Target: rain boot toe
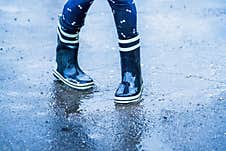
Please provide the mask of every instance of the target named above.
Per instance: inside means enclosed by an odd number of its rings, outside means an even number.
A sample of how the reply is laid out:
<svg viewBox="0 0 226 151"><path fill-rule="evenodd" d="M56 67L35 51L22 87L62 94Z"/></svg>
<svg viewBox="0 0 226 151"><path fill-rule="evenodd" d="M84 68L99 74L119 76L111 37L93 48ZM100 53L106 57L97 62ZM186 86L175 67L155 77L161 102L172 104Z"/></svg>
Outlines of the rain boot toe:
<svg viewBox="0 0 226 151"><path fill-rule="evenodd" d="M142 91L142 88L132 87L132 88L122 84L120 84L119 88L116 90L114 100L115 98L115 103L120 103L125 104L134 102L138 102L140 99Z"/></svg>

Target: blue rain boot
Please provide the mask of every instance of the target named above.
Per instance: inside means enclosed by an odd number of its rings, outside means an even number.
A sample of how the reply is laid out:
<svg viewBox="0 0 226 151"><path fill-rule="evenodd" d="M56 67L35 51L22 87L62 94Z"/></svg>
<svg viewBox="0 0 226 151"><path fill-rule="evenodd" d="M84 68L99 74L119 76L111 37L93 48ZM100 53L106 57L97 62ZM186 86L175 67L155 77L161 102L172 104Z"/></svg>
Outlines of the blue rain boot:
<svg viewBox="0 0 226 151"><path fill-rule="evenodd" d="M65 84L73 88L80 90L85 90L93 87L94 83L93 79L92 79L86 74L81 69L78 64L78 55L79 41L78 43L79 35L79 29L74 31L73 33L68 31L64 28L61 25L61 18L63 17L60 17L57 31L58 33L58 44L56 50L56 55L57 69L52 72L54 76Z"/></svg>
<svg viewBox="0 0 226 151"><path fill-rule="evenodd" d="M116 89L114 100L115 98L115 103L119 103L126 104L140 101L141 96L143 89L143 82L141 73L140 58L140 52L139 39L135 37L135 38L128 40L122 40L122 43L118 42L121 48L120 52L121 62L121 76L122 80L117 90Z"/></svg>

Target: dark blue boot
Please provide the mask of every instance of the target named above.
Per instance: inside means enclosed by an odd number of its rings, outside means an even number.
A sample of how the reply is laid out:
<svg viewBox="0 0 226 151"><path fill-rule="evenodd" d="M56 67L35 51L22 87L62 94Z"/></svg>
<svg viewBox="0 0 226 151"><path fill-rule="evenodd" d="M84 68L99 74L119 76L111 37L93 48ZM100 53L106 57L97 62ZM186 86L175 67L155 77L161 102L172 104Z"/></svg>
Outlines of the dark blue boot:
<svg viewBox="0 0 226 151"><path fill-rule="evenodd" d="M92 79L86 74L81 69L78 64L78 47L79 49L78 36L79 30L73 32L69 32L61 26L61 16L60 19L58 26L58 43L56 51L56 55L57 69L53 71L54 76L67 85L71 87L79 90L83 90L88 89L93 87L94 83Z"/></svg>
<svg viewBox="0 0 226 151"><path fill-rule="evenodd" d="M128 43L120 44L121 50L123 51L120 51L121 63L121 76L122 80L118 88L115 93L115 103L122 103L126 104L128 103L137 102L140 100L143 88L143 82L141 72L140 59L140 55L139 38L137 41L135 37L135 39ZM123 48L122 49L123 45L127 47L129 48Z"/></svg>

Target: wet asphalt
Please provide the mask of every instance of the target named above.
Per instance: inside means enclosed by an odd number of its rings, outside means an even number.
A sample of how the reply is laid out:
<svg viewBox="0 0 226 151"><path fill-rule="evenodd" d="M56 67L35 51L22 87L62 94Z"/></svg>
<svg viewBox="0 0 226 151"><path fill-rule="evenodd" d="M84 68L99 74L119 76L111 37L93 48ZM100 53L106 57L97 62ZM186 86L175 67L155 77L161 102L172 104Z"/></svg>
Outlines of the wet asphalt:
<svg viewBox="0 0 226 151"><path fill-rule="evenodd" d="M55 80L51 72L56 67L55 60L57 14L61 12L64 1L56 0L6 0L0 0L0 150L4 151L13 150L17 151L26 150L60 150L64 151L71 150L78 151L87 150L104 151L108 150L117 151L131 151L135 150L154 151L226 151L226 2L222 0L147 0L137 1L139 29L142 39L142 66L145 89L140 103L128 105L115 105L113 98L114 92L120 80L120 70L116 31L114 25L113 18L107 1L96 0L90 10L86 20L86 25L82 30L80 36L80 46L79 58L82 68L94 78L96 83L96 87L88 91L78 91L70 88Z"/></svg>

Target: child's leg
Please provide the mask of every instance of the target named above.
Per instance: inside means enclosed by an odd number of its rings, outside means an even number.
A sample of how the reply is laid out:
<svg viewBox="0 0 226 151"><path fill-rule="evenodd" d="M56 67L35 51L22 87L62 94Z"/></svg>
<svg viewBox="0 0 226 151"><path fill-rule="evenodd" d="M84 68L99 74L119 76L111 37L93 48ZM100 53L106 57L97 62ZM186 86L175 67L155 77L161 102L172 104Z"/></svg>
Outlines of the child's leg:
<svg viewBox="0 0 226 151"><path fill-rule="evenodd" d="M68 0L64 7L63 12L63 14L59 17L58 30L57 28L58 36L58 43L56 51L56 56L57 68L53 73L56 77L67 85L74 88L83 90L91 88L94 84L92 79L86 74L83 71L79 66L78 61L79 36L79 33L80 29L84 24L85 17L87 12L93 1L94 0Z"/></svg>
<svg viewBox="0 0 226 151"><path fill-rule="evenodd" d="M62 17L62 21L61 23L64 28L67 28L67 30L71 30L74 31L74 29L78 28L80 29L84 24L86 15L88 11L88 10L92 4L94 0L68 0L65 5L63 10Z"/></svg>
<svg viewBox="0 0 226 151"><path fill-rule="evenodd" d="M120 52L121 62L121 75L122 80L115 94L115 102L118 103L129 103L139 101L141 96L143 83L141 74L140 59L140 39L137 30L137 13L135 4L133 0L108 0L113 12L115 22L117 30L119 41Z"/></svg>
<svg viewBox="0 0 226 151"><path fill-rule="evenodd" d="M112 9L117 30L119 39L123 40L124 39L129 39L137 36L138 35L137 30L137 13L135 4L133 0L108 0L109 3Z"/></svg>

